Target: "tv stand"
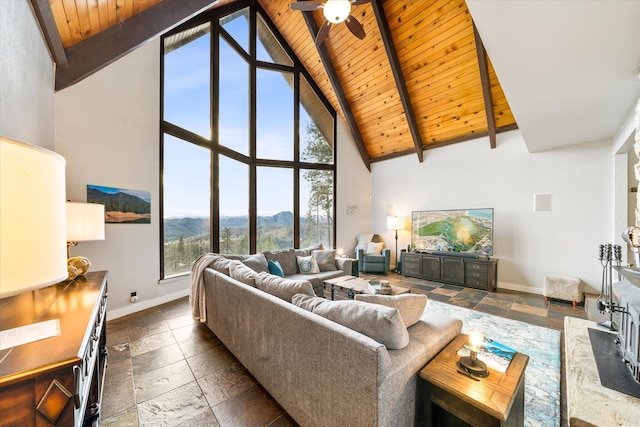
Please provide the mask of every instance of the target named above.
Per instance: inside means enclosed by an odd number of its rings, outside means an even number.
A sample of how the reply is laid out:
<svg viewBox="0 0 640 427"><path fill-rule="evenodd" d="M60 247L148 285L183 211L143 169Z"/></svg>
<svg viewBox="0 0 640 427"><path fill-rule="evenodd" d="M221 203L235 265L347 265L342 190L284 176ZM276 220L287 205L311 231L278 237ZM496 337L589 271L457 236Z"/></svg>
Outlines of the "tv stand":
<svg viewBox="0 0 640 427"><path fill-rule="evenodd" d="M482 256L458 253L453 254L440 252L429 253L425 252L402 252L402 272L404 276L463 286L491 291L497 289L497 267L498 259Z"/></svg>

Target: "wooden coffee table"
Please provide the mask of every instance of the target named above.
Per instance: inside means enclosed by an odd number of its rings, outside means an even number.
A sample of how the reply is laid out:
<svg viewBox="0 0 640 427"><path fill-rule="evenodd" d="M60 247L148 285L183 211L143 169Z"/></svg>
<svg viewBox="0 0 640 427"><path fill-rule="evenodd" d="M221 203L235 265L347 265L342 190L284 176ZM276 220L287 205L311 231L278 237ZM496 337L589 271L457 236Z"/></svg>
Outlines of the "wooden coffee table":
<svg viewBox="0 0 640 427"><path fill-rule="evenodd" d="M323 281L323 297L330 300L339 300L354 299L355 294L366 294L371 293L369 289L369 281L351 276L343 276L336 278ZM392 295L410 293L410 289L398 286L391 285L392 291Z"/></svg>
<svg viewBox="0 0 640 427"><path fill-rule="evenodd" d="M468 335L460 334L419 372L420 377L425 381L420 381L421 404L424 408L423 414L425 426L464 425L479 426L522 426L524 422L524 394L525 372L529 357L521 353L516 353L505 374L489 368L489 376L477 381L458 372L456 362L460 358L456 353L468 339Z"/></svg>

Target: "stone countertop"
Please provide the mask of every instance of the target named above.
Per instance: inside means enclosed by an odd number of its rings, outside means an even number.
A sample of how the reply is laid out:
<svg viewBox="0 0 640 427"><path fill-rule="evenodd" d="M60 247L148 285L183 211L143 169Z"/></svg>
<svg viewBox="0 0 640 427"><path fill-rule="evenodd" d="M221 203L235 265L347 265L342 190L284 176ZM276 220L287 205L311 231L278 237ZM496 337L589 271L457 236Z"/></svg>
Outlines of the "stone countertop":
<svg viewBox="0 0 640 427"><path fill-rule="evenodd" d="M601 426L637 426L640 419L640 399L609 389L601 385L589 337L588 328L592 328L605 331L606 329L599 327L595 322L571 317L565 317L564 331L565 337L565 367L567 398L567 417L569 426L582 426L586 425Z"/></svg>

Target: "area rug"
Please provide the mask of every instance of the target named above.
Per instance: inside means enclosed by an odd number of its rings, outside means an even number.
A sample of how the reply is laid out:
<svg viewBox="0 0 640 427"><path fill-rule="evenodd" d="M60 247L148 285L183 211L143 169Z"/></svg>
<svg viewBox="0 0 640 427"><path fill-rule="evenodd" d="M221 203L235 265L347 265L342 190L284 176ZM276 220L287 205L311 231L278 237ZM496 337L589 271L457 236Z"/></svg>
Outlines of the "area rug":
<svg viewBox="0 0 640 427"><path fill-rule="evenodd" d="M488 337L529 356L529 362L526 369L525 380L525 414L524 425L534 427L540 426L549 427L560 426L560 357L561 335L559 331L537 326L514 320L483 313L460 307L429 300L427 310L438 312L463 320L463 333L468 333L473 330L478 330Z"/></svg>

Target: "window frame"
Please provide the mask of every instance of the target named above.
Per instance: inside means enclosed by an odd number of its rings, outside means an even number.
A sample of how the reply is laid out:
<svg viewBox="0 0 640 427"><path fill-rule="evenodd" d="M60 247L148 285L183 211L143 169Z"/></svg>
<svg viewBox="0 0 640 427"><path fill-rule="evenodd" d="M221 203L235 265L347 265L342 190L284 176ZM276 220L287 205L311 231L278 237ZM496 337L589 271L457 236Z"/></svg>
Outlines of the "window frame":
<svg viewBox="0 0 640 427"><path fill-rule="evenodd" d="M160 280L187 274L188 272L165 277L164 254L164 135L167 134L209 150L211 169L210 196L210 251L216 253L220 251L220 207L218 202L219 172L219 155L223 155L247 165L249 170L249 253L256 253L257 241L257 168L262 166L292 169L293 179L293 239L295 248L299 246L301 234L300 225L301 213L300 198L301 170L324 170L333 172L333 218L331 242L335 246L336 227L337 163L337 114L329 102L261 6L256 1L243 0L218 7L197 16L164 35L160 44L160 178L159 182L160 206L159 232L160 236ZM211 24L210 43L210 106L211 140L164 120L165 95L164 90L164 54L165 38L207 22ZM256 73L258 68L274 71L292 72L294 77L293 98L293 144L294 148L293 161L257 158L256 105ZM248 156L219 144L218 88L219 74L219 40L220 36L247 61L249 68L249 139ZM317 163L300 160L300 87L302 74L319 100L333 119L333 163ZM257 60L257 15L258 13L278 42L293 62L291 66ZM219 23L219 18L249 7L249 55Z"/></svg>

